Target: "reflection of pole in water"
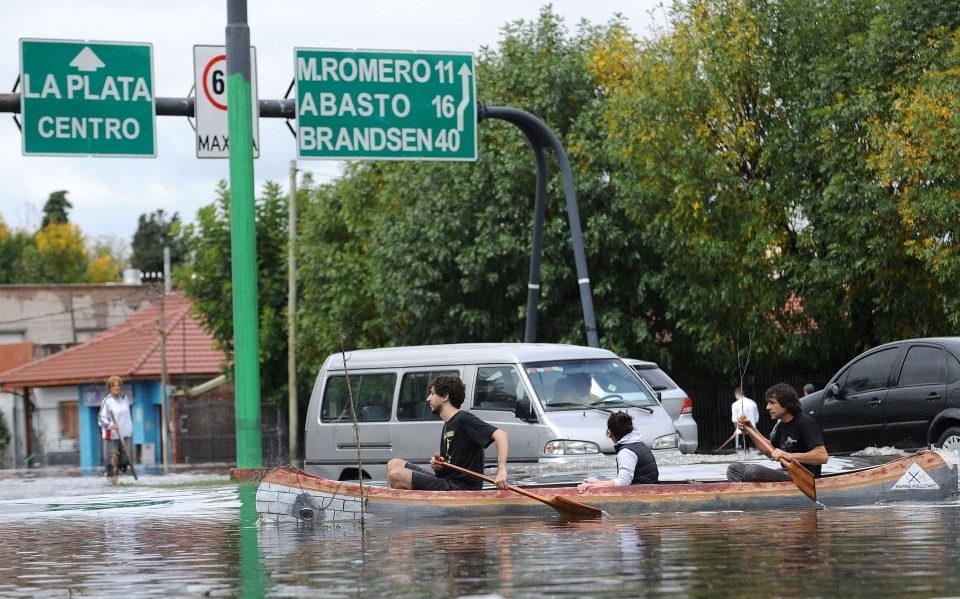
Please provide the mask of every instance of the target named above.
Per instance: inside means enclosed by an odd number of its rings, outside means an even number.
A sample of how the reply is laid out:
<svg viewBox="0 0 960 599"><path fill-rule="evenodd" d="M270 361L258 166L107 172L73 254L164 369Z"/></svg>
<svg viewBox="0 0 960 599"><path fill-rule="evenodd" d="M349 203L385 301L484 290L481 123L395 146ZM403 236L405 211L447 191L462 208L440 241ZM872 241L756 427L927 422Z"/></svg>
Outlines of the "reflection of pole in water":
<svg viewBox="0 0 960 599"><path fill-rule="evenodd" d="M258 516L256 508L256 498L257 484L241 483L238 488L241 505L240 510L240 573L238 597L261 597L265 595L263 566L259 550L257 537L258 529Z"/></svg>

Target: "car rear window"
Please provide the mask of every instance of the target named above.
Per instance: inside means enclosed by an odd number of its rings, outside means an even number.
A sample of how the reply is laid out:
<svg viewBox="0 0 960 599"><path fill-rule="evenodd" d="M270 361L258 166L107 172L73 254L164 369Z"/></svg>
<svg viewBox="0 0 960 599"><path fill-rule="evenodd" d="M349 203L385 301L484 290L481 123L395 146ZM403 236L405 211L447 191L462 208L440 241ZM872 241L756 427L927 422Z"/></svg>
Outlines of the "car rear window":
<svg viewBox="0 0 960 599"><path fill-rule="evenodd" d="M655 391L670 390L677 388L677 386L667 374L658 368L642 368L637 370L638 373Z"/></svg>
<svg viewBox="0 0 960 599"><path fill-rule="evenodd" d="M947 364L948 372L947 383L953 383L960 380L960 361L958 361L956 357L949 353L947 355Z"/></svg>
<svg viewBox="0 0 960 599"><path fill-rule="evenodd" d="M916 385L933 384L939 384L943 368L943 352L940 348L928 346L914 346L909 349L902 368L898 383L900 387Z"/></svg>

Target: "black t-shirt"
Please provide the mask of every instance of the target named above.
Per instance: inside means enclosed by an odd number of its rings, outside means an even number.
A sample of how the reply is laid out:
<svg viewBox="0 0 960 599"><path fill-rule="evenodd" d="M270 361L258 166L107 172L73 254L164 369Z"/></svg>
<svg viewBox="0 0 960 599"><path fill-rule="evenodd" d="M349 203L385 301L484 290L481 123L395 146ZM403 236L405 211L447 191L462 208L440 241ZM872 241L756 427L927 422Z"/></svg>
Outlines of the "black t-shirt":
<svg viewBox="0 0 960 599"><path fill-rule="evenodd" d="M805 453L818 446L824 445L821 428L811 416L801 412L789 422L778 421L771 435L771 442L774 447L790 453ZM801 464L819 478L821 472L821 465Z"/></svg>
<svg viewBox="0 0 960 599"><path fill-rule="evenodd" d="M444 424L441 437L440 453L445 461L481 474L484 470L484 450L493 440L492 436L497 429L470 412L460 411ZM442 469L436 474L440 477L455 480L459 486L470 489L482 489L482 480L448 469Z"/></svg>

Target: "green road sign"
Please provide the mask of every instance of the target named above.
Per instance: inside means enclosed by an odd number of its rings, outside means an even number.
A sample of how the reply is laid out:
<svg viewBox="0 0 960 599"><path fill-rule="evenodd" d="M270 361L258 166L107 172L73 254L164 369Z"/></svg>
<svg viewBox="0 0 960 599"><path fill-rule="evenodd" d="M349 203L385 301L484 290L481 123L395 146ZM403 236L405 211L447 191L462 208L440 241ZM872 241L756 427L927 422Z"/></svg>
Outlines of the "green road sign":
<svg viewBox="0 0 960 599"><path fill-rule="evenodd" d="M21 74L21 110L23 122L23 154L55 155L156 156L155 108L151 45L113 42L88 43L80 41L20 39Z"/></svg>
<svg viewBox="0 0 960 599"><path fill-rule="evenodd" d="M471 54L336 50L295 48L294 52L298 138L298 158L421 160L477 160L477 149L474 62Z"/></svg>

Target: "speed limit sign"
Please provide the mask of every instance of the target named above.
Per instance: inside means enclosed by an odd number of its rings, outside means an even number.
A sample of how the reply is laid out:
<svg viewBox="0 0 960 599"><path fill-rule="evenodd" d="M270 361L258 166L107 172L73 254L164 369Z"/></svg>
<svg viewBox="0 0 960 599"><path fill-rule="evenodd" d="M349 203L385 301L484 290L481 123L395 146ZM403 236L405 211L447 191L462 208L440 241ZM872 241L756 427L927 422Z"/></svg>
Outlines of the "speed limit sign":
<svg viewBox="0 0 960 599"><path fill-rule="evenodd" d="M196 143L197 158L229 158L229 144L227 110L227 90L226 55L224 46L194 45ZM251 48L251 85L253 157L257 158L259 154L257 77L255 48Z"/></svg>

